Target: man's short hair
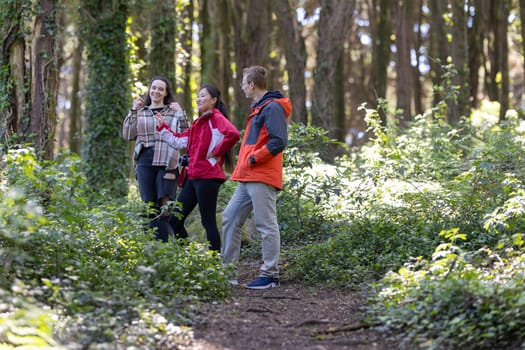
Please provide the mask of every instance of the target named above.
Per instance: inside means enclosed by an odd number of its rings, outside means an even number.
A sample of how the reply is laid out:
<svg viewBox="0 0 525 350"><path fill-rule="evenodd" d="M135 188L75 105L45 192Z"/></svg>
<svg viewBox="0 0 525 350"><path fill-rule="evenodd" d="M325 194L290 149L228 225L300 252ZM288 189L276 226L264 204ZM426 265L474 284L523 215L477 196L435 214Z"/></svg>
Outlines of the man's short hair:
<svg viewBox="0 0 525 350"><path fill-rule="evenodd" d="M266 89L267 87L266 74L266 70L264 67L260 66L250 66L252 67L244 68L243 70L243 74L246 78L246 82L254 82L255 85L261 89Z"/></svg>

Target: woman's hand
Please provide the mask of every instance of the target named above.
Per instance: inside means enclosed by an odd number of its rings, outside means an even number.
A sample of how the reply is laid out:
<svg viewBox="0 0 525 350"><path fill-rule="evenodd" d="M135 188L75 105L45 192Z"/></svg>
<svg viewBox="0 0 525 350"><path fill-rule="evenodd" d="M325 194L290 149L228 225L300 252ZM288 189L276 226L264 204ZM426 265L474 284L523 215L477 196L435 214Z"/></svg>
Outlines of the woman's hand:
<svg viewBox="0 0 525 350"><path fill-rule="evenodd" d="M182 107L176 102L171 102L169 106L169 107L175 111L182 111Z"/></svg>
<svg viewBox="0 0 525 350"><path fill-rule="evenodd" d="M137 110L144 106L144 101L140 96L133 101L132 108L133 110Z"/></svg>
<svg viewBox="0 0 525 350"><path fill-rule="evenodd" d="M161 113L160 112L156 112L154 115L156 120L156 126L159 127L164 123L163 117Z"/></svg>

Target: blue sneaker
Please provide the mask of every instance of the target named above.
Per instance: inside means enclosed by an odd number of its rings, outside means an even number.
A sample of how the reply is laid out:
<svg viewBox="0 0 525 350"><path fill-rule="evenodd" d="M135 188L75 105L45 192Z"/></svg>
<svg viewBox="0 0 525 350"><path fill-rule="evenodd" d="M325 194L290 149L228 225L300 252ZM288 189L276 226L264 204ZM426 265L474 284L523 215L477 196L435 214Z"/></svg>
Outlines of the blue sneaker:
<svg viewBox="0 0 525 350"><path fill-rule="evenodd" d="M262 289L266 289L279 287L279 281L277 278L263 277L258 277L257 279L247 284L246 285L245 287L249 289L255 289L257 290Z"/></svg>

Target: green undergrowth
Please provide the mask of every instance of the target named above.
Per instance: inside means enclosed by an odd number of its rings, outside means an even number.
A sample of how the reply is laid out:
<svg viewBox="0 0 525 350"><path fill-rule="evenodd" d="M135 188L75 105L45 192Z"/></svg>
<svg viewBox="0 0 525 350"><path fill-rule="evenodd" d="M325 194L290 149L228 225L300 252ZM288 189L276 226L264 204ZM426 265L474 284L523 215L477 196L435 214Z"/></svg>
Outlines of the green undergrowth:
<svg viewBox="0 0 525 350"><path fill-rule="evenodd" d="M370 128L370 142L326 163L326 149L335 149L325 130L292 123L285 158L283 190L278 193L278 212L282 244L282 278L317 286L366 290L370 295L369 320L390 333L398 345L407 349L512 349L524 345L523 233L525 229L525 123L512 110L499 123L465 120L453 127L446 123L441 104L415 119L407 129L379 124L379 111L364 108ZM207 252L204 235L196 210L187 223L191 238L188 242L159 243L144 226L145 207L132 191L128 199L115 201L110 194L91 191L82 172L77 156L61 153L51 162L37 162L30 149L12 150L2 158L0 190L0 257L3 263L0 278L2 309L0 342L11 346L36 343L49 347L75 344L84 348L137 346L146 349L161 345L170 348L188 338L200 303L229 296L228 272L215 253ZM260 259L260 237L249 220L243 229L241 259ZM218 220L236 185L228 181L221 188L218 206Z"/></svg>
<svg viewBox="0 0 525 350"><path fill-rule="evenodd" d="M401 130L392 125L387 128L380 124L378 110L365 109L373 138L353 156L343 157L328 165L319 159L323 146L307 141L302 143L300 151L307 154L306 158L290 157L285 172L287 176L279 207L287 278L297 279L312 285L362 289L374 294L370 306L370 322L380 325L393 336L402 349L511 349L525 346L523 317L525 297L523 285L523 241L525 206L525 123L515 111L508 111L504 120L494 123L494 115L486 121L464 119L454 127L446 123L442 105L435 109L415 118L409 128ZM316 134L307 128L301 133L309 135ZM473 114L478 117L489 112Z"/></svg>
<svg viewBox="0 0 525 350"><path fill-rule="evenodd" d="M516 235L501 247L494 249L484 248L473 251L465 251L453 242L467 237L453 230L442 234L449 237L450 242L439 245L430 259L418 259L407 264L396 272L389 273L379 285L378 293L371 307L377 320L391 332L402 349L420 348L427 349L521 349L525 343L525 273L525 259L522 234Z"/></svg>
<svg viewBox="0 0 525 350"><path fill-rule="evenodd" d="M9 303L12 309L2 319L3 325L0 329L0 343L13 346L25 344L37 346L41 342L62 344L77 343L85 347L101 343L140 346L145 349L151 347L160 339L183 335L180 325L192 324L195 305L200 302L227 296L231 292L227 280L228 272L222 266L217 254L207 250L206 245L195 242L170 242L166 244L155 240L152 232L144 228L145 224L141 218L146 209L138 200L115 202L104 196L91 194L80 169L80 159L72 155L63 155L51 162L37 162L31 149L22 149L8 153L3 159L0 198L0 254L2 270L0 281L2 301L21 299L23 303ZM20 331L20 323L32 326L36 330L26 333ZM40 327L35 320L44 319L47 327ZM133 328L135 335L129 333Z"/></svg>

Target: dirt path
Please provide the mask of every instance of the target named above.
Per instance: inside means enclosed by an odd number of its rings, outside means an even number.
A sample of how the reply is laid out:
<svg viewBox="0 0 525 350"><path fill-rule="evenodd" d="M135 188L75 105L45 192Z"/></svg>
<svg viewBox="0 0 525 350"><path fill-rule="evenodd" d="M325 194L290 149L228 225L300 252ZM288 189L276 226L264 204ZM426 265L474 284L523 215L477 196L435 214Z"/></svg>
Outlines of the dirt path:
<svg viewBox="0 0 525 350"><path fill-rule="evenodd" d="M383 350L395 348L376 329L360 327L363 318L362 301L358 293L309 288L294 282L281 281L281 286L277 288L257 291L245 289L242 285L234 287L233 295L228 300L206 306L203 312L203 322L195 327L191 349L199 350L271 350L275 349L298 350L340 350L344 349L359 350ZM241 283L249 281L256 276L258 265L243 265L240 278Z"/></svg>

